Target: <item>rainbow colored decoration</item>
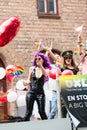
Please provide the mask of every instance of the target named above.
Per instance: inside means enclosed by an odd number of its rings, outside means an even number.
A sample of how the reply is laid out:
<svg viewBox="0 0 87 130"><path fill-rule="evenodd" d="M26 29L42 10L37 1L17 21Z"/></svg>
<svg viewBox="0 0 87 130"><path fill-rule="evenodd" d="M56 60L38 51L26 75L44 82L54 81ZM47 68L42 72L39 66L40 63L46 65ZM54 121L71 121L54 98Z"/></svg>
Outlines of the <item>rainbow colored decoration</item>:
<svg viewBox="0 0 87 130"><path fill-rule="evenodd" d="M80 52L78 48L75 48L73 52L75 53L73 54L79 54L79 52Z"/></svg>
<svg viewBox="0 0 87 130"><path fill-rule="evenodd" d="M24 68L20 66L16 66L17 68L16 76L18 76L24 73Z"/></svg>
<svg viewBox="0 0 87 130"><path fill-rule="evenodd" d="M16 73L13 69L10 68L6 71L13 77L14 77Z"/></svg>
<svg viewBox="0 0 87 130"><path fill-rule="evenodd" d="M82 46L85 44L82 42L80 42L79 45Z"/></svg>
<svg viewBox="0 0 87 130"><path fill-rule="evenodd" d="M63 68L63 64L60 62L56 62L56 64L60 69Z"/></svg>
<svg viewBox="0 0 87 130"><path fill-rule="evenodd" d="M43 45L42 41L38 41L36 44L36 48L39 52L41 50Z"/></svg>
<svg viewBox="0 0 87 130"><path fill-rule="evenodd" d="M49 52L47 50L45 54L47 55L45 56L48 56Z"/></svg>
<svg viewBox="0 0 87 130"><path fill-rule="evenodd" d="M80 51L80 49L76 48L75 47L74 51L73 51L75 55L78 54L82 55L85 54L85 51L83 50Z"/></svg>

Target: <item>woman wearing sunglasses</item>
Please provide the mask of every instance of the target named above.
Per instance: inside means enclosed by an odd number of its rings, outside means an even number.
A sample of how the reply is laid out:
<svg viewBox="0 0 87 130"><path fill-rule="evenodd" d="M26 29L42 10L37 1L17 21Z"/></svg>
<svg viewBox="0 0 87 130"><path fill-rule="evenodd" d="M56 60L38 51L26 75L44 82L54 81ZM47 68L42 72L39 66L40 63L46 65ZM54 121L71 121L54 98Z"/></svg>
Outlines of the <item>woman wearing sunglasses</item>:
<svg viewBox="0 0 87 130"><path fill-rule="evenodd" d="M68 51L64 51L62 54L63 59L64 63L63 62L63 67L62 71L66 70L67 69L72 71L74 75L78 74L79 70L79 69L76 65L73 58L73 51L71 50L66 50Z"/></svg>
<svg viewBox="0 0 87 130"><path fill-rule="evenodd" d="M71 50L66 50L68 51L64 51L62 54L63 60L64 64L63 62L63 67L61 71L63 72L64 70L68 70L72 71L74 75L78 74L79 73L79 69L76 65L73 58L73 51ZM62 102L62 107L63 105L62 110L63 114L62 112L63 117L66 117L67 113L67 111L64 104L63 99Z"/></svg>
<svg viewBox="0 0 87 130"><path fill-rule="evenodd" d="M46 80L47 80L48 74L46 70L47 69L51 69L51 67L50 62L48 58L45 54L37 52L35 55L33 65L34 66L30 67L29 71L29 75L27 80L24 83L24 84L27 88L28 85L29 89L26 96L26 113L24 119L23 117L23 121L29 121L32 114L34 103L36 100L38 107L38 111L42 120L47 119L47 117L45 111L45 96L43 87Z"/></svg>

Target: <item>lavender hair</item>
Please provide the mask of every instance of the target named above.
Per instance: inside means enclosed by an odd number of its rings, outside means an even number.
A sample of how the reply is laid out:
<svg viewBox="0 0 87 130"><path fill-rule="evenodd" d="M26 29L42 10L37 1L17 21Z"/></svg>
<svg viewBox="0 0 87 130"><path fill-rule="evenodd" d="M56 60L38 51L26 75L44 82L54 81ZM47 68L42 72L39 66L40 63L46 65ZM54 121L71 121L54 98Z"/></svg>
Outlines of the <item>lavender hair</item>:
<svg viewBox="0 0 87 130"><path fill-rule="evenodd" d="M38 51L35 55L34 62L33 61L33 66L37 66L36 61L36 57L40 56L44 61L43 63L43 67L46 69L51 69L52 68L51 65L50 61L47 55L39 52Z"/></svg>

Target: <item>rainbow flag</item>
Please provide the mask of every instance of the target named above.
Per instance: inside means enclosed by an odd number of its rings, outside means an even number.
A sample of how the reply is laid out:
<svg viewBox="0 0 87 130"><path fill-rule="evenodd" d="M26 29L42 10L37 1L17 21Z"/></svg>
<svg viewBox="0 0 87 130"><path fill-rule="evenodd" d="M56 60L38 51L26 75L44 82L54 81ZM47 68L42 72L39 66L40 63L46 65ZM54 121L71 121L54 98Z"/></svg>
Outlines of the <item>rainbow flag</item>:
<svg viewBox="0 0 87 130"><path fill-rule="evenodd" d="M74 49L73 53L74 51L74 54L78 54L82 55L86 53L85 52L84 50L81 50L81 53L79 49Z"/></svg>
<svg viewBox="0 0 87 130"><path fill-rule="evenodd" d="M60 69L63 68L63 64L60 62L56 62L56 64Z"/></svg>
<svg viewBox="0 0 87 130"><path fill-rule="evenodd" d="M73 54L79 54L80 50L79 52L79 49L75 48L73 52L75 53Z"/></svg>
<svg viewBox="0 0 87 130"><path fill-rule="evenodd" d="M36 48L39 52L41 50L43 45L42 41L40 41L36 43Z"/></svg>
<svg viewBox="0 0 87 130"><path fill-rule="evenodd" d="M24 73L24 68L23 68L20 66L16 66L17 68L16 76L18 76Z"/></svg>

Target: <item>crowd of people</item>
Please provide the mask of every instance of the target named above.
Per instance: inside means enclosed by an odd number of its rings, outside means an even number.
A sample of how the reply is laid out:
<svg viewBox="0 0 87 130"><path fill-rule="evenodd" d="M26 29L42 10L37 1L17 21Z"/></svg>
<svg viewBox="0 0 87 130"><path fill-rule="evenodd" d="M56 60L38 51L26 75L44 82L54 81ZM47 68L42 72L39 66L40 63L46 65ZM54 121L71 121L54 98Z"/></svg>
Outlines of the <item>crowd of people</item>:
<svg viewBox="0 0 87 130"><path fill-rule="evenodd" d="M79 65L75 63L73 56L73 51L71 50L67 50L63 52L57 49L55 49L51 47L44 46L42 50L41 50L35 54L33 64L29 69L29 74L27 80L24 81L24 84L27 90L26 99L26 112L24 117L19 117L20 121L30 121L30 119L32 115L34 107L34 103L36 102L37 103L37 107L39 115L40 115L40 119L44 120L47 119L53 119L57 116L56 115L58 116L58 108L57 101L58 103L57 96L57 91L59 86L59 82L56 86L56 81L57 80L52 80L49 75L49 71L53 68L57 69L56 70L56 72L58 72L60 68L61 74L64 70L68 70L72 71L73 75L76 75L82 73L79 70ZM48 88L49 86L49 92L51 96L51 99L49 99L49 105L46 105L47 101L46 100L46 95L44 88L46 84ZM63 116L66 117L67 112L65 107L64 106L63 112ZM47 114L46 110L46 106L49 106L49 110ZM80 38L79 41L77 42L80 42ZM47 56L46 54L47 51ZM55 83L53 82L55 81Z"/></svg>

